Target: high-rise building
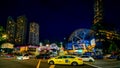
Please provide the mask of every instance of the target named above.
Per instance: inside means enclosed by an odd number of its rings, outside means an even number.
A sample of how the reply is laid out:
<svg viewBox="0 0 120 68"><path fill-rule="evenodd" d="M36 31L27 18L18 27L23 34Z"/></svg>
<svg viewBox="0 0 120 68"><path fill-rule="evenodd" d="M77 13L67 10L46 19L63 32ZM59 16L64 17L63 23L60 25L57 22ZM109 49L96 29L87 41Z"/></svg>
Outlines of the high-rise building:
<svg viewBox="0 0 120 68"><path fill-rule="evenodd" d="M93 24L99 23L103 22L103 1L101 0L95 0L94 7L94 19Z"/></svg>
<svg viewBox="0 0 120 68"><path fill-rule="evenodd" d="M24 16L21 16L17 17L16 29L16 33L15 44L17 45L26 44L27 40L26 41L27 29L27 20L26 16L22 15Z"/></svg>
<svg viewBox="0 0 120 68"><path fill-rule="evenodd" d="M9 16L7 20L6 31L8 37L7 42L11 43L15 43L15 33L16 29L15 31L16 25L16 24L14 20L13 20L11 16Z"/></svg>
<svg viewBox="0 0 120 68"><path fill-rule="evenodd" d="M31 21L30 26L29 30L30 28L29 33L29 44L35 45L39 45L39 24L35 23L36 22L32 22Z"/></svg>

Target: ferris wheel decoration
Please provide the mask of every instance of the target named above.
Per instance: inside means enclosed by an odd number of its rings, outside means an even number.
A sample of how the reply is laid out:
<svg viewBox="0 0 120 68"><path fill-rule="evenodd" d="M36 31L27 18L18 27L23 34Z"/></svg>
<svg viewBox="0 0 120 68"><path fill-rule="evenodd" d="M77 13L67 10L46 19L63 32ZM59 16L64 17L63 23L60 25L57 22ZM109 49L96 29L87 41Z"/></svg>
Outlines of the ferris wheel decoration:
<svg viewBox="0 0 120 68"><path fill-rule="evenodd" d="M95 47L95 40L94 36L95 32L93 30L87 29L77 29L79 30L75 30L70 36L68 40L72 42L72 43L75 47L76 49L80 48L84 50L90 51L91 50Z"/></svg>
<svg viewBox="0 0 120 68"><path fill-rule="evenodd" d="M58 48L57 44L53 43L51 45L50 43L50 48L53 49L59 50L59 46Z"/></svg>

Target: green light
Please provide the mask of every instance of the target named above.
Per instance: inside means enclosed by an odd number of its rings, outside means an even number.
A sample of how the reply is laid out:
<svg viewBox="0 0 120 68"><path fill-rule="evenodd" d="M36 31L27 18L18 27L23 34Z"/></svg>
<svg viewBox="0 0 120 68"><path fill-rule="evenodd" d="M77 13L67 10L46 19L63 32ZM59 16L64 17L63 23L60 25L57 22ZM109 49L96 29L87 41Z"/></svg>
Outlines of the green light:
<svg viewBox="0 0 120 68"><path fill-rule="evenodd" d="M79 52L83 52L83 50L81 49L79 50L77 51Z"/></svg>

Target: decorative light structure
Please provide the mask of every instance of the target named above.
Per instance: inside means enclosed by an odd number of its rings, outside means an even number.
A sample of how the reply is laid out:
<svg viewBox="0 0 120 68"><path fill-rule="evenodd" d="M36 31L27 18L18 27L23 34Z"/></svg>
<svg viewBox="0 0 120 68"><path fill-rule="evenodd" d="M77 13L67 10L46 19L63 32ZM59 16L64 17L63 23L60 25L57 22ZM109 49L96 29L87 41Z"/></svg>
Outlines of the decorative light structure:
<svg viewBox="0 0 120 68"><path fill-rule="evenodd" d="M94 19L93 24L100 23L103 21L103 1L101 0L95 0L94 7Z"/></svg>

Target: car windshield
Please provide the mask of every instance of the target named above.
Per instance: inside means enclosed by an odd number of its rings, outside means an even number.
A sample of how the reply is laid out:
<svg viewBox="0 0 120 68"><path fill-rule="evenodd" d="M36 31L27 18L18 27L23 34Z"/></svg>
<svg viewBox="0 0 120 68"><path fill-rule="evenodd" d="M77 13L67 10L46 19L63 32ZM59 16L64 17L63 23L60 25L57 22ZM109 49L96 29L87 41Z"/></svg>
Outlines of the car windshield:
<svg viewBox="0 0 120 68"><path fill-rule="evenodd" d="M17 54L17 56L22 56L22 54Z"/></svg>
<svg viewBox="0 0 120 68"><path fill-rule="evenodd" d="M58 59L67 58L74 58L76 57L70 56L59 56Z"/></svg>
<svg viewBox="0 0 120 68"><path fill-rule="evenodd" d="M89 56L85 55L80 57L84 58L89 58Z"/></svg>
<svg viewBox="0 0 120 68"><path fill-rule="evenodd" d="M30 56L27 54L23 55L26 56Z"/></svg>
<svg viewBox="0 0 120 68"><path fill-rule="evenodd" d="M58 59L62 59L62 56L59 56Z"/></svg>

